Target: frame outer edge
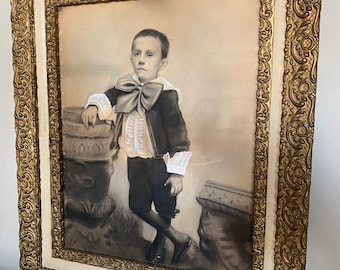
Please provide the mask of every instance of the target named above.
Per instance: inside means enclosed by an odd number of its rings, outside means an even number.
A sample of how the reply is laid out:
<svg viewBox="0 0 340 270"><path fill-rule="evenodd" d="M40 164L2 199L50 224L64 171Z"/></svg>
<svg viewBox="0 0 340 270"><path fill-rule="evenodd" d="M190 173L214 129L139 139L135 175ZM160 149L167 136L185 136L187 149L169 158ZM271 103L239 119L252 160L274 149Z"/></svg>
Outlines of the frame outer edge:
<svg viewBox="0 0 340 270"><path fill-rule="evenodd" d="M36 62L34 40L34 15L33 0L23 0L19 1L11 0L11 18L13 43L12 48L14 77L13 81L15 105L15 115L17 170L17 186L19 197L18 201L19 221L20 233L19 231L20 269L39 269L42 261L41 254L41 228L40 184L39 161L38 134L37 88L36 79Z"/></svg>
<svg viewBox="0 0 340 270"><path fill-rule="evenodd" d="M282 109L280 153L279 162L278 200L276 229L275 252L275 269L304 269L306 261L307 234L309 203L309 193L311 177L312 152L314 128L314 113L316 90L316 82L319 36L319 27L321 0L306 1L288 0L286 19L287 24L285 42L285 50Z"/></svg>

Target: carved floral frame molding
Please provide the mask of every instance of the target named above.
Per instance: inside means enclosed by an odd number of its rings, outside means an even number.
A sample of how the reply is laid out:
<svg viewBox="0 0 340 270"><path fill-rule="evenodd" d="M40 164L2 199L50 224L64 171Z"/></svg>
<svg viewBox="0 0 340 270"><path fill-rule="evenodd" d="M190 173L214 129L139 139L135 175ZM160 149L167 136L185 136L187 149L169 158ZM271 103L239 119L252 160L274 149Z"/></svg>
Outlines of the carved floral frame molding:
<svg viewBox="0 0 340 270"><path fill-rule="evenodd" d="M321 0L287 0L282 99L282 107L279 155L275 245L274 269L305 269L307 233L314 121L314 110L316 91L317 67ZM11 18L12 22L14 82L16 143L18 171L17 172L19 199L18 203L20 230L20 269L42 269L41 191L40 184L39 130L37 87L34 0L11 0L12 8ZM267 190L270 93L272 73L272 56L274 0L260 0L259 58L255 146L254 223L253 246L253 269L264 269L264 235L266 212L266 200ZM58 101L57 72L52 72L56 67L57 43L49 36L57 33L56 12L57 6L83 3L108 2L107 0L70 1L66 0L46 0L47 63L50 99ZM60 152L58 148L61 132L58 125L60 108L57 101L49 104L51 122L55 123L50 130L50 145L52 149L51 162L57 163L57 156ZM104 267L110 263L110 259L99 256L82 256L71 254L79 257L77 261ZM121 269L136 269L132 263L123 260L114 263ZM54 168L51 172L52 185L58 185L58 181L52 179L59 178L60 168ZM54 237L60 236L61 228L57 226L54 230ZM52 201L52 208L60 206L60 201ZM60 213L53 211L53 218L60 219ZM53 246L53 253L58 253L58 246ZM53 186L52 191L58 190L59 186ZM146 265L144 269L156 269Z"/></svg>

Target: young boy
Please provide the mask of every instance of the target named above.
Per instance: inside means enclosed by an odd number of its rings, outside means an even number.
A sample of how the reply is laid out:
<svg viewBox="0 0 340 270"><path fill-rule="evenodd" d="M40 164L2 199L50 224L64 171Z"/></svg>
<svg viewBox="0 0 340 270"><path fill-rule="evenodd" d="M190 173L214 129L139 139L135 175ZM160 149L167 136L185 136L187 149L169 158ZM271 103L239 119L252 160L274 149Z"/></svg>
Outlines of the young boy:
<svg viewBox="0 0 340 270"><path fill-rule="evenodd" d="M189 149L189 142L185 123L178 105L178 90L169 82L159 75L159 71L166 66L169 47L169 41L163 33L153 29L146 29L139 32L133 39L130 58L135 75L127 75L119 78L115 86L102 94L95 94L89 97L88 102L82 115L83 122L86 127L90 124L94 125L97 117L103 120L108 118L114 106L117 117L115 125L115 133L112 147L119 147L126 151L128 158L128 179L130 184L129 197L129 207L137 215L157 230L157 234L147 255L151 261L156 263L162 260L162 248L166 236L173 242L174 246L173 262L178 262L182 260L191 244L191 239L188 235L175 230L171 225L171 218L175 218L176 210L176 198L183 188L182 179L191 156ZM150 208L153 202L156 212Z"/></svg>

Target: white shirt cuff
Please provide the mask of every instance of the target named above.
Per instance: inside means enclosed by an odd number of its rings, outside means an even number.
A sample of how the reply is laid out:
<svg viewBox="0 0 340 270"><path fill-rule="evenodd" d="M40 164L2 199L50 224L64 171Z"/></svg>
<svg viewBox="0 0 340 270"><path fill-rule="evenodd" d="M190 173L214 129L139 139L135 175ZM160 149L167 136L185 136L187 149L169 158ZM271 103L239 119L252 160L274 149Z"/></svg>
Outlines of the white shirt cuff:
<svg viewBox="0 0 340 270"><path fill-rule="evenodd" d="M170 157L170 154L168 153L163 156L163 158L165 162L167 168L167 172L170 173L175 173L180 175L184 175L190 159L192 155L193 154L189 151L184 151L182 152L176 152L173 157Z"/></svg>
<svg viewBox="0 0 340 270"><path fill-rule="evenodd" d="M89 97L85 107L86 108L91 105L95 105L98 109L98 116L100 120L112 120L112 112L113 112L111 104L109 100L105 94L101 93L97 94L94 94Z"/></svg>

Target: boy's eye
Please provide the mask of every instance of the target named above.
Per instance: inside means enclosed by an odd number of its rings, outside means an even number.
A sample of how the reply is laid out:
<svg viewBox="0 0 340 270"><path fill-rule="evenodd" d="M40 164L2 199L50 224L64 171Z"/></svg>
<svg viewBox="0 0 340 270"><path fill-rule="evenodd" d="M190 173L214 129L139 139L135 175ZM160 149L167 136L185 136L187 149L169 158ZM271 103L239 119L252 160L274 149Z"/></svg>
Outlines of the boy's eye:
<svg viewBox="0 0 340 270"><path fill-rule="evenodd" d="M148 52L147 55L149 57L153 56L153 53L152 52Z"/></svg>
<svg viewBox="0 0 340 270"><path fill-rule="evenodd" d="M132 54L135 56L139 56L140 54L140 52L136 51Z"/></svg>

